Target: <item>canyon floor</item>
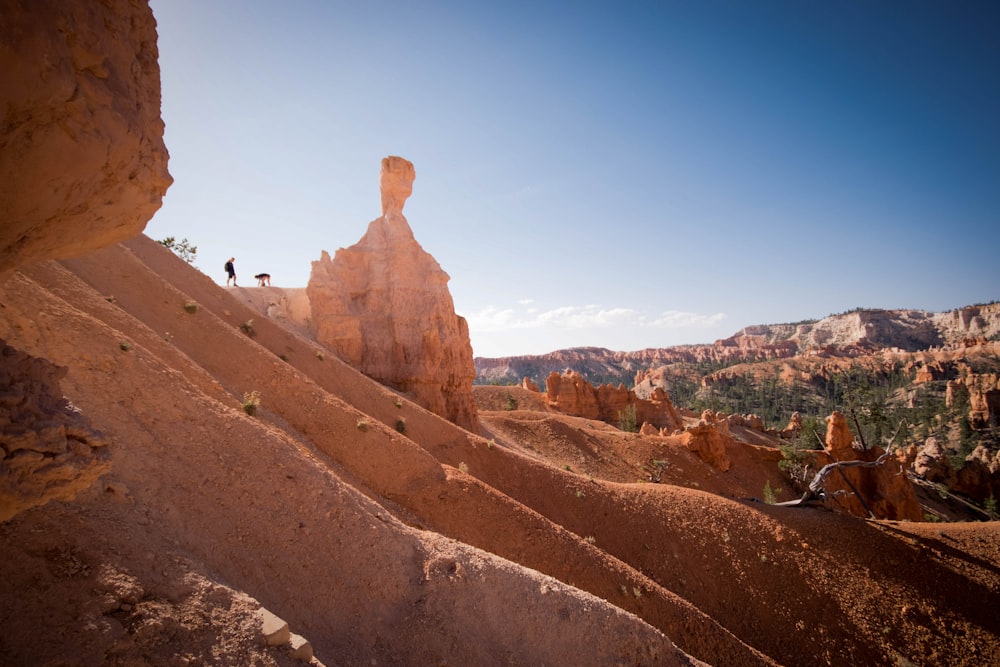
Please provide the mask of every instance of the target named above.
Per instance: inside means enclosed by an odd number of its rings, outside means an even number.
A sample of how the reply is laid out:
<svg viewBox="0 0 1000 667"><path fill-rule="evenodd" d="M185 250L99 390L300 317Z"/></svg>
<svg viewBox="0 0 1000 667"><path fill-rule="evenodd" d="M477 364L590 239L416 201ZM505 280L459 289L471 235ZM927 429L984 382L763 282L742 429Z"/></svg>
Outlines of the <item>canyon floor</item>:
<svg viewBox="0 0 1000 667"><path fill-rule="evenodd" d="M820 509L778 507L757 500L766 484L792 498L772 441L750 429L733 429L728 472L716 470L670 437L642 436L551 410L540 394L516 387L475 387L483 433L467 433L344 364L301 331L285 327L245 304L240 291L221 287L152 240L142 237L85 256L24 269L0 286L0 338L21 351L67 368L60 390L106 442L110 470L76 496L23 510L0 527L0 665L360 665L1000 665L1000 523L918 523L866 520ZM286 621L297 638L269 646L260 620L262 607ZM259 392L260 406L252 417L240 406L250 392Z"/></svg>

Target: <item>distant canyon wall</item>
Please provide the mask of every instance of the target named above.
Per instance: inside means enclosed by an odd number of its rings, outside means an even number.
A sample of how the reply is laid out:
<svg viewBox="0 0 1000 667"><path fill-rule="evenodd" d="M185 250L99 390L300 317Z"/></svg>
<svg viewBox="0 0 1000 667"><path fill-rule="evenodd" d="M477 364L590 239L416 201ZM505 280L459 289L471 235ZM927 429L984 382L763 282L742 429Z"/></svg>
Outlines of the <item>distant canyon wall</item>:
<svg viewBox="0 0 1000 667"><path fill-rule="evenodd" d="M912 310L869 310L830 316L814 322L749 326L730 337L702 345L685 345L625 352L596 347L572 348L539 355L475 359L477 383L516 383L526 376L541 384L550 373L571 369L584 375L591 381L639 385L643 378L637 374L661 366L679 363L714 363L723 364L791 358L799 354L818 356L859 356L880 349L895 349L906 351L958 347L1000 339L1000 302L960 308L940 313Z"/></svg>
<svg viewBox="0 0 1000 667"><path fill-rule="evenodd" d="M960 345L977 340L995 340L1000 338L1000 302L964 307L940 313L917 310L862 310L827 317L817 321L794 324L758 325L747 327L733 336L716 344L726 347L753 349L792 344L799 353L810 352L847 353L853 351L862 353L885 348L913 351Z"/></svg>

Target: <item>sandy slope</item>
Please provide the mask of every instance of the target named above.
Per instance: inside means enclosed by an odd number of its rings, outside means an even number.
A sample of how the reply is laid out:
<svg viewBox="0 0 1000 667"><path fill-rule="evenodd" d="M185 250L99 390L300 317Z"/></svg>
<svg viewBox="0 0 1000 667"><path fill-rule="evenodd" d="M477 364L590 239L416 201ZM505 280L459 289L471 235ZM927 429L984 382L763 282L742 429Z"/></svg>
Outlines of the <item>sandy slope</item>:
<svg viewBox="0 0 1000 667"><path fill-rule="evenodd" d="M606 425L547 412L529 396L518 397L520 410L508 413L480 395L485 437L466 433L352 370L300 334L269 321L151 240L142 237L79 259L41 265L12 278L0 291L0 336L18 348L71 368L62 389L113 442L114 467L85 497L32 510L2 525L0 662L7 664L174 664L187 651L194 663L283 664L284 653L259 647L247 619L259 603L285 618L327 664L683 664L689 660L672 645L710 664L1000 664L1000 531L996 524L922 525L862 521L811 510L789 510L742 500L761 493L765 479L782 486L771 449L734 447L732 471L720 474L669 439L625 435ZM261 409L253 419L238 408L243 392L261 391ZM660 484L642 483L654 461L667 461ZM253 338L239 326L252 320Z"/></svg>

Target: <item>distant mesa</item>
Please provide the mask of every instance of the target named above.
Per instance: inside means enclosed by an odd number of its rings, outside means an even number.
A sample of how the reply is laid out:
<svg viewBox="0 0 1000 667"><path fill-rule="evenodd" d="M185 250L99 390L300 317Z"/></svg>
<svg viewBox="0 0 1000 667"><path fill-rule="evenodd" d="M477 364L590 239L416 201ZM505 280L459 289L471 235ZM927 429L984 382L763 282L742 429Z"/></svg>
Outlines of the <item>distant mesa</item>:
<svg viewBox="0 0 1000 667"><path fill-rule="evenodd" d="M471 387L475 373L467 321L456 314L447 284L449 277L416 240L402 211L416 175L412 162L393 155L382 160L380 182L383 215L370 223L366 234L353 247L338 249L332 259L325 250L318 261L313 262L307 292L311 308L311 330L317 341L373 379L408 394L418 404L473 432L478 432L478 418Z"/></svg>

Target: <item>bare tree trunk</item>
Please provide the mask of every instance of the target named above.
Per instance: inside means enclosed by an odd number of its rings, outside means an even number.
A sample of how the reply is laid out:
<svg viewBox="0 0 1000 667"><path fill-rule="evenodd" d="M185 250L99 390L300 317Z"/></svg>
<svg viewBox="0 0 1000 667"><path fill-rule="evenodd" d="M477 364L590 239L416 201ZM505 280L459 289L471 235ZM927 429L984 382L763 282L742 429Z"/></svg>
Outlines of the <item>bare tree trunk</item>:
<svg viewBox="0 0 1000 667"><path fill-rule="evenodd" d="M877 467L881 465L892 456L893 448L893 442L905 422L901 421L899 425L887 444L885 452L874 461L851 460L847 461L836 461L823 466L816 474L800 499L776 504L780 506L801 506L823 500L826 495L825 489L827 478L836 470L842 472L844 468L862 467L869 468ZM849 483L855 494L859 499L866 510L872 515L870 508L854 487Z"/></svg>

